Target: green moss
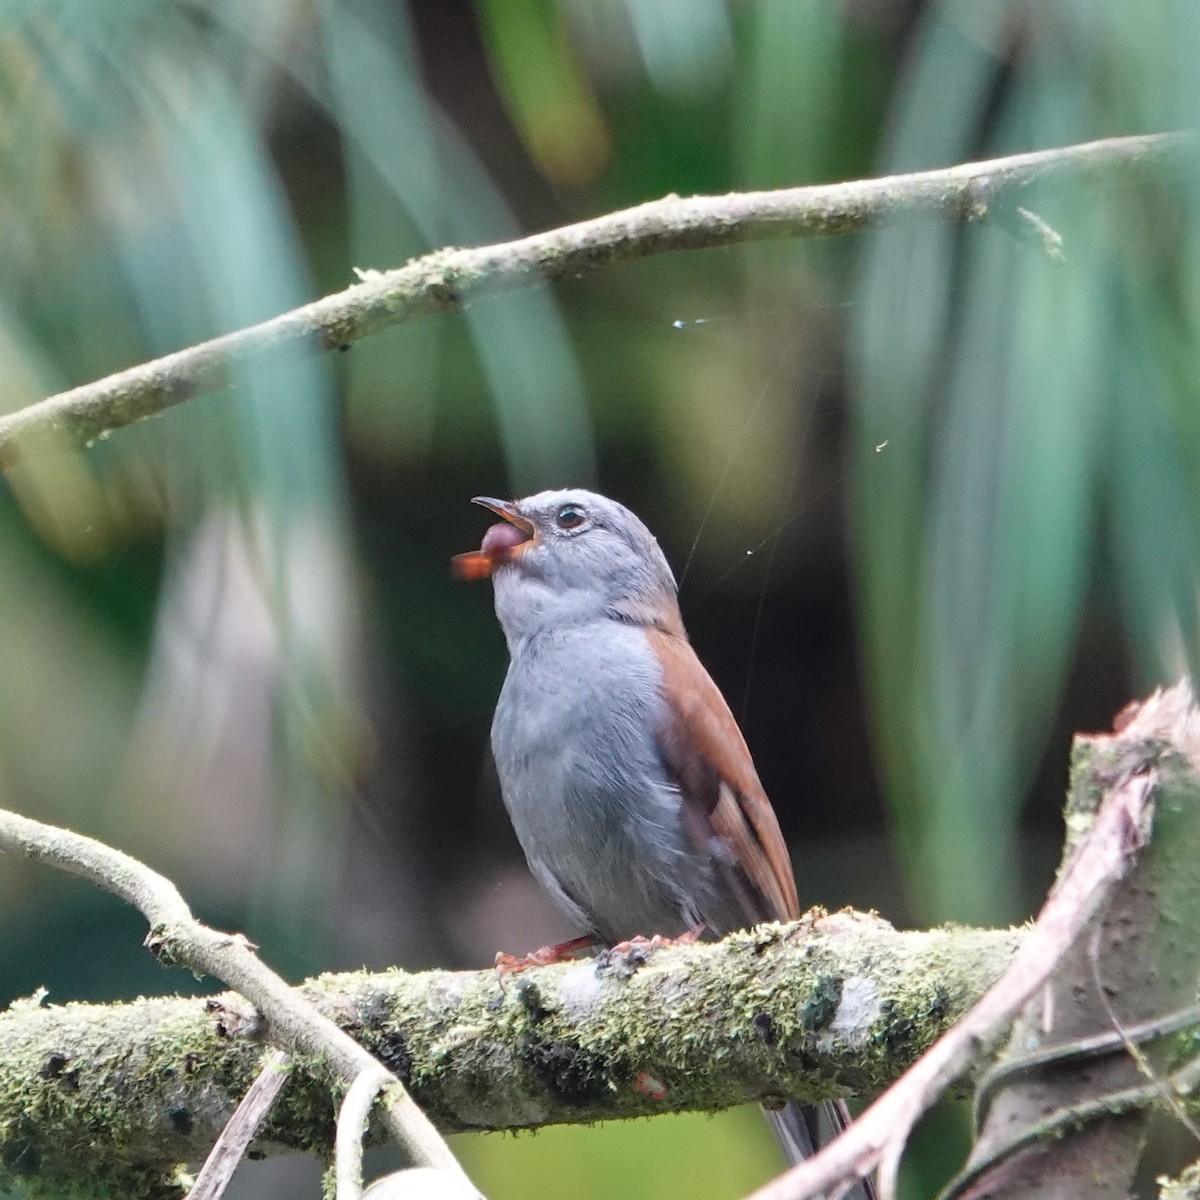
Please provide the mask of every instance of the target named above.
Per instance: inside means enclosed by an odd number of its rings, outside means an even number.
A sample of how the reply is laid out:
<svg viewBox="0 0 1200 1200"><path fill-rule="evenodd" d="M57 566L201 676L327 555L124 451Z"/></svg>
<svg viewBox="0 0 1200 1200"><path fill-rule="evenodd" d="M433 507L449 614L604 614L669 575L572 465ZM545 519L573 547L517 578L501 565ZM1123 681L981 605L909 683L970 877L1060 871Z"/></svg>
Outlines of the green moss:
<svg viewBox="0 0 1200 1200"><path fill-rule="evenodd" d="M406 1077L414 1098L444 1131L575 1122L693 1109L715 1111L750 1099L788 1096L811 1101L847 1090L874 1091L888 1083L919 1049L951 1023L1008 960L1020 935L957 930L904 935L865 915L819 913L794 926L766 925L716 944L658 951L625 977L587 963L540 969L500 987L492 972L326 976L308 983L304 991L366 1047ZM178 1000L14 1014L29 1042L0 1063L0 1149L12 1162L0 1170L10 1181L37 1161L38 1182L54 1179L62 1196L140 1195L129 1183L177 1196L173 1163L199 1159L260 1068L261 1044L218 1036L202 1002ZM325 1061L298 1061L262 1132L263 1143L328 1153L335 1110ZM849 1039L843 1009L849 981L878 1004L870 1029Z"/></svg>
<svg viewBox="0 0 1200 1200"><path fill-rule="evenodd" d="M810 994L800 1008L801 1027L807 1032L819 1032L831 1023L841 1002L843 991L843 982L840 976L832 974L822 974L815 977Z"/></svg>

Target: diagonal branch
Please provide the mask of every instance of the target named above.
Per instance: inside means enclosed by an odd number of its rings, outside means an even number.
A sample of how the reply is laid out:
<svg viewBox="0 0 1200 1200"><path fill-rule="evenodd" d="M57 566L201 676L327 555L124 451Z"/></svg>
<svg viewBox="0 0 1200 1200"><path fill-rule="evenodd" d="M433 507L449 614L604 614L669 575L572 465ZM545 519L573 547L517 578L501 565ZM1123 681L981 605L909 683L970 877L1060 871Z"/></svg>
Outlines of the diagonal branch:
<svg viewBox="0 0 1200 1200"><path fill-rule="evenodd" d="M974 1179L966 1191L1003 1199L1086 1193L1093 1200L1126 1200L1147 1139L1149 1114L1134 1106L1167 1098L1180 1116L1192 1121L1174 1092L1181 1076L1170 1073L1180 1042L1157 1033L1182 1019L1195 1000L1200 958L1193 927L1200 891L1194 868L1200 845L1196 781L1200 760L1200 715L1183 685L1125 711L1118 734L1076 738L1076 756L1098 764L1098 780L1119 788L1121 779L1151 778L1154 786L1154 836L1088 928L1056 966L1054 974L1021 1010L985 1092L973 1150L960 1181ZM1098 1037L1117 1034L1116 1043L1107 1054L1090 1054ZM1058 1126L1048 1122L1049 1114L1058 1114Z"/></svg>
<svg viewBox="0 0 1200 1200"><path fill-rule="evenodd" d="M669 252L766 239L854 234L899 218L920 216L956 222L976 221L995 208L1012 215L1030 185L1154 175L1193 143L1189 134L1169 133L1109 139L917 173L860 181L713 197L667 198L502 244L467 249L445 248L386 272L365 272L361 283L261 323L238 330L40 401L0 420L0 470L45 449L89 444L102 435L229 384L237 367L271 365L348 346L359 339L423 315L459 309L479 299L549 281L584 276L616 264Z"/></svg>
<svg viewBox="0 0 1200 1200"><path fill-rule="evenodd" d="M371 1054L261 962L244 936L217 932L196 920L172 882L129 856L86 837L0 809L0 851L23 853L26 857L51 864L94 883L136 906L151 925L145 946L166 965L183 965L223 981L256 1007L269 1024L275 1040L284 1048L323 1062L328 1073L348 1089L363 1072L376 1073L383 1069ZM386 1127L413 1162L462 1174L462 1169L440 1135L393 1074L391 1100L382 1113Z"/></svg>
<svg viewBox="0 0 1200 1200"><path fill-rule="evenodd" d="M796 1166L753 1194L750 1200L804 1200L823 1195L879 1167L881 1196L894 1198L897 1163L912 1128L933 1103L981 1054L992 1048L1025 1003L1042 986L1128 870L1150 830L1156 774L1150 769L1126 779L1108 794L1089 831L1066 866L1023 945L1010 966L963 1019L947 1032L919 1062L866 1110L843 1135L812 1158Z"/></svg>

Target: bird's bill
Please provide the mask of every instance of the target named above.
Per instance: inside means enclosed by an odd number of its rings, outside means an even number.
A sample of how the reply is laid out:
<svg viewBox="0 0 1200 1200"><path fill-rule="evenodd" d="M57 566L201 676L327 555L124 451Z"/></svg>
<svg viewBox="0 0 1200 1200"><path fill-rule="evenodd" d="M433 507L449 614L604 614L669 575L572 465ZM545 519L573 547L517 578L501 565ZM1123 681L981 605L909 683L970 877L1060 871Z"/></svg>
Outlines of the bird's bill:
<svg viewBox="0 0 1200 1200"><path fill-rule="evenodd" d="M534 526L527 518L523 517L512 502L486 497L474 497L472 502L487 508L503 518L507 524L492 526L485 534L480 549L453 556L451 563L453 576L461 580L474 581L490 577L497 566L512 560L534 538Z"/></svg>
<svg viewBox="0 0 1200 1200"><path fill-rule="evenodd" d="M534 531L533 523L521 515L514 502L487 497L473 497L471 502L486 508L492 511L519 529L529 537L533 537Z"/></svg>

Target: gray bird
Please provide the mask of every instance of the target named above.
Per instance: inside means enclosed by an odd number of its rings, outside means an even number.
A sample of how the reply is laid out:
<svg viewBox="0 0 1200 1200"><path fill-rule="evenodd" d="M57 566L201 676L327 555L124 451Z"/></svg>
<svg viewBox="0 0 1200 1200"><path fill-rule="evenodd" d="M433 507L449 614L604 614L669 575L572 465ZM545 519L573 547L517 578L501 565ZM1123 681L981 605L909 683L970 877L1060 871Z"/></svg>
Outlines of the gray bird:
<svg viewBox="0 0 1200 1200"><path fill-rule="evenodd" d="M587 939L610 945L641 935L680 936L700 928L715 936L765 920L794 920L799 906L787 847L740 730L723 696L697 657L682 624L674 576L658 543L640 519L622 504L587 490L545 491L520 501L474 498L504 519L487 530L479 550L455 557L459 578L492 578L496 613L508 644L510 662L492 724L492 745L504 802L532 873ZM850 1118L842 1101L810 1107L794 1103L765 1112L791 1162L798 1161L840 1131ZM868 1199L869 1184L850 1195ZM541 952L527 961L545 961L553 955Z"/></svg>

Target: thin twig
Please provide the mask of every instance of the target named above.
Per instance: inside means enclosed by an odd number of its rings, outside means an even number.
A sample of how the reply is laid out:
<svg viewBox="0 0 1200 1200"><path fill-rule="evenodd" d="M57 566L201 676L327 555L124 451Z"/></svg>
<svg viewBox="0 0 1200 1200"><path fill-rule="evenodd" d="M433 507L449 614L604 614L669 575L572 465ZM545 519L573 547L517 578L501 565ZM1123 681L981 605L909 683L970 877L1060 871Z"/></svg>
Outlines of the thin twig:
<svg viewBox="0 0 1200 1200"><path fill-rule="evenodd" d="M187 1195L187 1200L219 1200L257 1131L266 1117L288 1078L286 1052L276 1049L266 1055L260 1072L218 1137Z"/></svg>
<svg viewBox="0 0 1200 1200"><path fill-rule="evenodd" d="M1168 133L1108 139L917 173L852 182L711 197L667 198L506 243L467 249L445 248L386 272L363 271L361 283L281 315L45 399L0 419L0 470L34 454L73 445L88 445L108 432L226 386L240 367L284 362L348 346L365 336L429 313L456 310L480 298L555 280L584 276L612 265L661 253L773 238L853 234L902 217L920 216L957 222L978 221L996 207L1009 212L1031 184L1083 180L1120 171L1152 173L1193 141L1188 134Z"/></svg>
<svg viewBox="0 0 1200 1200"><path fill-rule="evenodd" d="M1130 1031L1123 1025L1111 1003L1101 976L1099 959L1101 930L1097 929L1088 943L1088 954L1096 994L1125 1050L1135 1063L1142 1074L1159 1088L1162 1098L1183 1126L1200 1142L1200 1130L1189 1116L1169 1083L1156 1071Z"/></svg>
<svg viewBox="0 0 1200 1200"><path fill-rule="evenodd" d="M1177 1034L1187 1029L1200 1025L1200 1006L1193 1005L1148 1021L1056 1045L1016 1058L1008 1057L985 1073L976 1086L973 1120L976 1130L983 1127L994 1097L1003 1088L1011 1086L1015 1080L1050 1067L1106 1057L1122 1049L1136 1048L1141 1044Z"/></svg>
<svg viewBox="0 0 1200 1200"><path fill-rule="evenodd" d="M1015 212L1017 217L1037 240L1042 250L1051 261L1061 264L1067 262L1063 247L1063 238L1045 219L1035 212L1023 206L1017 206Z"/></svg>
<svg viewBox="0 0 1200 1200"><path fill-rule="evenodd" d="M1070 1131L1083 1128L1091 1122L1128 1114L1163 1101L1174 1111L1179 1103L1178 1097L1189 1094L1200 1080L1200 1061L1193 1060L1164 1080L1156 1078L1150 1083L1117 1090L1054 1110L992 1149L986 1157L968 1166L951 1180L938 1196L938 1200L954 1200L965 1193L971 1185L1014 1156L1039 1144L1052 1144Z"/></svg>
<svg viewBox="0 0 1200 1200"><path fill-rule="evenodd" d="M1002 1032L1051 973L1064 953L1072 946L1130 865L1131 855L1145 837L1156 779L1153 770L1127 779L1107 795L1090 830L1066 866L1012 964L959 1023L949 1030L906 1074L886 1091L834 1142L755 1192L749 1200L809 1200L879 1167L878 1188L883 1200L894 1198L899 1160L911 1129L934 1101Z"/></svg>
<svg viewBox="0 0 1200 1200"><path fill-rule="evenodd" d="M320 1058L333 1076L349 1087L362 1073L382 1068L376 1059L260 961L244 936L214 931L196 920L173 883L136 860L92 839L0 809L0 851L15 851L86 879L128 901L143 913L151 927L146 939L147 948L165 964L186 966L221 980L252 1003L268 1021L275 1041L292 1052ZM463 1170L436 1129L393 1075L395 1100L383 1111L385 1125L412 1162L462 1174Z"/></svg>
<svg viewBox="0 0 1200 1200"><path fill-rule="evenodd" d="M363 1185L362 1163L363 1155L363 1143L369 1121L369 1115L377 1097L392 1081L392 1075L381 1066L375 1070L362 1072L352 1084L341 1105L337 1122L335 1149L336 1200L361 1200Z"/></svg>
<svg viewBox="0 0 1200 1200"><path fill-rule="evenodd" d="M975 1105L975 1129L983 1128L994 1092L1030 1072L1106 1056L1125 1049L1139 1064L1151 1084L1105 1092L1089 1099L1046 1112L960 1171L942 1190L937 1200L955 1200L998 1166L1039 1143L1048 1145L1068 1132L1084 1128L1091 1121L1124 1114L1162 1100L1194 1134L1196 1129L1179 1100L1195 1084L1196 1064L1190 1062L1166 1080L1154 1072L1138 1045L1180 1032L1200 1022L1200 1008L1194 1006L1130 1027L1122 1027L1105 994L1103 998L1115 1030L1066 1043L1003 1063L985 1076L977 1090ZM1094 955L1096 938L1088 950Z"/></svg>

